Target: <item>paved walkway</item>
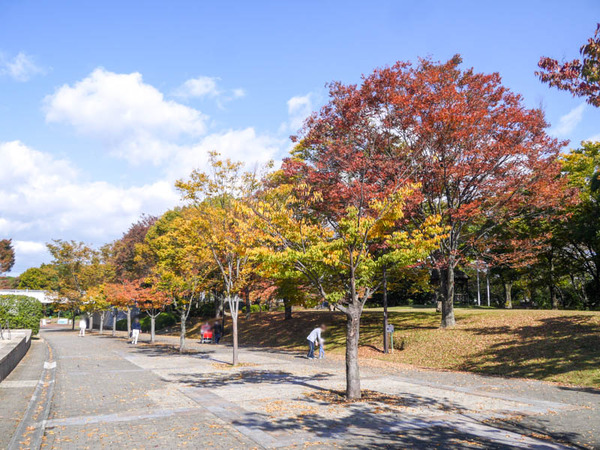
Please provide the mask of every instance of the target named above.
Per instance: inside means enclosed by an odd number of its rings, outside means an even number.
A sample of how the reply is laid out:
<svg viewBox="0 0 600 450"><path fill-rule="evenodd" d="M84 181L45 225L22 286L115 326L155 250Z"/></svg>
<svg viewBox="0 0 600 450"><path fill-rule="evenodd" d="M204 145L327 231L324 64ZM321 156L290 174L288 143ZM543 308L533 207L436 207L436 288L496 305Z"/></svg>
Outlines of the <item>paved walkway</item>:
<svg viewBox="0 0 600 450"><path fill-rule="evenodd" d="M157 448L204 447L237 448L363 447L367 446L429 448L521 448L554 449L572 447L600 448L600 394L592 391L567 389L541 382L497 379L464 374L385 368L365 368L362 373L363 389L386 394L388 398L349 404L334 403L330 391L344 388L344 362L338 359L308 361L299 355L255 349L241 350L242 367L230 368L231 349L222 346L202 345L190 342L192 353L180 355L167 346L131 345L121 338L95 335L78 338L75 332L59 329L42 331L42 336L50 346L42 376L45 385L53 387L51 404L46 418L44 412L49 392L41 391L38 399L30 404L37 413L26 416L17 432L20 444L12 448L35 448L38 440L42 448ZM0 435L0 449L7 446ZM17 387L1 389L0 395ZM160 338L175 345L175 340Z"/></svg>

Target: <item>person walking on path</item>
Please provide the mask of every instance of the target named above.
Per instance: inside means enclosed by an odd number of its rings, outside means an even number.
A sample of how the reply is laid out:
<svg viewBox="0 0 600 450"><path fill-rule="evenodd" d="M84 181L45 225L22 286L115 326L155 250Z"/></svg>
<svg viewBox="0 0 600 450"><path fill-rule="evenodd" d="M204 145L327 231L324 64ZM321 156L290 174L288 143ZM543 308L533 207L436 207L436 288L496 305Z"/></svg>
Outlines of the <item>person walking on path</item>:
<svg viewBox="0 0 600 450"><path fill-rule="evenodd" d="M222 334L222 326L221 321L215 321L213 325L213 333L214 343L218 344L221 338Z"/></svg>
<svg viewBox="0 0 600 450"><path fill-rule="evenodd" d="M81 317L79 323L79 337L84 337L85 335L85 331L87 327L87 322L85 318L83 317Z"/></svg>
<svg viewBox="0 0 600 450"><path fill-rule="evenodd" d="M141 331L141 325L138 318L136 318L133 323L132 326L132 344L136 345L138 341L139 335Z"/></svg>
<svg viewBox="0 0 600 450"><path fill-rule="evenodd" d="M308 359L314 359L314 355L315 343L319 342L320 344L322 338L321 335L326 330L326 326L322 324L318 327L312 330L307 339L309 343L309 350L307 356Z"/></svg>

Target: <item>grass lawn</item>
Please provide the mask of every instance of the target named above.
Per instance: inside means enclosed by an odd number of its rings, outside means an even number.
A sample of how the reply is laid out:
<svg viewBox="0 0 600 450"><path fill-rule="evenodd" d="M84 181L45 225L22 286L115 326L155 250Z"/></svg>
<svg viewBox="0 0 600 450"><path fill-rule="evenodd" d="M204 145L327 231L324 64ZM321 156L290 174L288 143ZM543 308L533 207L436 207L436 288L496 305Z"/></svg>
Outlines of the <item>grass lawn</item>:
<svg viewBox="0 0 600 450"><path fill-rule="evenodd" d="M390 308L390 321L395 327L396 346L402 344L403 349L387 355L382 353L382 309L365 309L361 323L360 350L361 359L376 359L426 368L465 371L501 376L529 378L600 388L600 312L528 310L456 309L457 327L449 330L439 329L440 316L431 308ZM288 349L306 349L306 336L313 327L323 322L330 327L325 335L327 352L344 353L345 316L339 312L319 311L294 311L293 320L283 321L283 313L253 313L248 321L240 314L240 344ZM190 337L199 337L200 322L190 328Z"/></svg>

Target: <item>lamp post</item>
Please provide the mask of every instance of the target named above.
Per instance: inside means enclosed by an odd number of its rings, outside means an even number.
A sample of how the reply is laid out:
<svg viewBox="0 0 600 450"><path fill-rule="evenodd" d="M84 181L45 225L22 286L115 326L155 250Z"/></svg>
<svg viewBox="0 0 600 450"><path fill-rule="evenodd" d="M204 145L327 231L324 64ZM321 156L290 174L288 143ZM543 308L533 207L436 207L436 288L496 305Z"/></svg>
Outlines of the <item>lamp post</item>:
<svg viewBox="0 0 600 450"><path fill-rule="evenodd" d="M489 268L486 268L486 273L487 291L487 306L490 307L490 293L489 274Z"/></svg>
<svg viewBox="0 0 600 450"><path fill-rule="evenodd" d="M476 262L476 266L477 286L477 305L480 306L481 306L480 284L479 267L480 263L478 259Z"/></svg>

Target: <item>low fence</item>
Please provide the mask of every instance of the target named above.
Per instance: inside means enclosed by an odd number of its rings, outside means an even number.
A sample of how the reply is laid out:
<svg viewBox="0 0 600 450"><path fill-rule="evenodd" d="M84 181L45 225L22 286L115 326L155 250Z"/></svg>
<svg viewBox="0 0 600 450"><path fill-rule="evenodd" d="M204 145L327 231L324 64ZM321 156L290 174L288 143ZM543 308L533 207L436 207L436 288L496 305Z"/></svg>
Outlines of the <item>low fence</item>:
<svg viewBox="0 0 600 450"><path fill-rule="evenodd" d="M18 364L30 348L31 342L31 330L11 330L10 339L6 339L0 340L0 382L9 375Z"/></svg>

